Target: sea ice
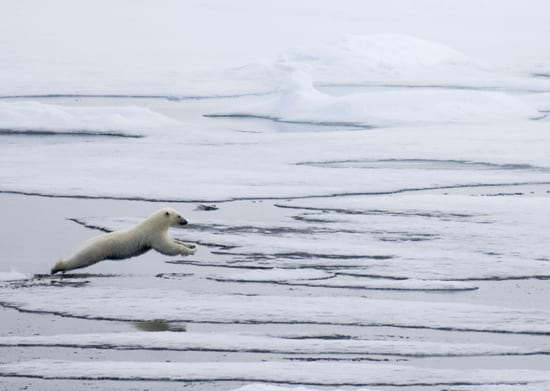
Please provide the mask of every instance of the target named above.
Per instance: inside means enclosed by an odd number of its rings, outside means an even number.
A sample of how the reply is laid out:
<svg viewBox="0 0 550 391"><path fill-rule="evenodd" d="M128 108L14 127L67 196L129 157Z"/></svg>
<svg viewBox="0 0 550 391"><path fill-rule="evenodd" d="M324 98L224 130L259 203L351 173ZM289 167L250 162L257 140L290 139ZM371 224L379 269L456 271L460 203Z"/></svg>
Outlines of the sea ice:
<svg viewBox="0 0 550 391"><path fill-rule="evenodd" d="M409 366L369 364L365 363L273 362L142 362L108 361L89 361L85 362L54 360L31 360L0 365L0 376L29 376L47 379L81 379L144 380L200 381L230 381L339 386L344 385L370 386L395 385L400 386L423 385L466 385L531 383L549 381L550 375L547 371L525 370L457 370L424 368Z"/></svg>
<svg viewBox="0 0 550 391"><path fill-rule="evenodd" d="M244 0L225 2L203 0L148 2L96 0L75 2L53 1L4 1L0 15L0 191L60 196L199 202L245 200L241 203L218 204L221 211L192 216L195 224L174 234L203 246L202 256L163 266L186 276L185 263L206 267L191 276L195 287L150 277L138 280L132 271L112 279L31 279L16 272L0 272L0 303L5 307L40 313L24 315L33 331L42 331L41 313L96 319L194 322L193 329L219 329L221 333L144 333L5 336L0 338L9 347L0 365L0 376L76 379L139 379L155 381L253 381L239 391L308 391L302 385L321 386L437 385L474 390L509 389L548 390L549 371L524 370L530 358L512 357L509 368L470 370L420 368L420 356L528 354L540 364L549 350L524 347L523 342L550 334L550 311L526 307L529 286L542 287L542 281L521 281L498 302L515 297L506 307L474 304L499 296L510 283L459 280L549 278L547 198L550 176L548 2L537 0L525 5L514 0L468 4L460 0L346 1L344 6L317 0L263 2ZM55 358L64 353L63 342L79 348L228 349L222 362L143 362L143 354L116 361L26 360L40 350ZM364 362L235 362L237 349L266 349L271 354L365 353L412 356L399 365ZM395 331L395 340L310 340L310 327L330 333L342 325L381 326L385 339ZM450 295L305 288L316 283L334 288L405 289L468 289L480 285L481 290ZM75 216L77 221L108 230L125 228L137 218L102 218ZM286 334L291 327L306 339L231 334L227 329L278 330ZM517 341L516 346L440 343L437 336L452 340L473 337ZM252 218L253 201L260 199L269 205ZM206 281L204 277L237 281L255 281L255 285ZM203 284L223 289L224 294L203 294ZM257 286L269 282L297 284L301 287ZM286 296L246 295L264 289ZM454 367L460 359L439 359L442 366ZM236 206L243 214L224 214L226 206ZM212 112L237 118L207 118ZM481 357L482 367L499 361ZM98 350L93 358L117 353ZM538 336L512 336L507 333L543 334ZM77 320L94 330L97 323ZM289 323L278 328L264 323ZM540 298L530 303L542 307Z"/></svg>
<svg viewBox="0 0 550 391"><path fill-rule="evenodd" d="M75 290L71 288L33 286L19 289L4 287L0 289L0 304L26 311L48 312L60 315L85 318L136 321L161 320L166 321L224 323L306 323L372 326L384 326L511 333L550 334L550 312L536 309L515 309L503 307L471 304L372 299L360 297L308 297L258 296L200 294L180 290L144 288L138 289L111 287L82 286Z"/></svg>
<svg viewBox="0 0 550 391"><path fill-rule="evenodd" d="M147 108L130 106L120 107L98 107L64 106L25 101L21 102L0 102L0 129L23 133L31 131L49 131L53 133L60 132L65 133L94 132L100 134L109 134L114 132L133 131L143 131L162 126L173 126L179 123L175 120L154 112Z"/></svg>
<svg viewBox="0 0 550 391"><path fill-rule="evenodd" d="M225 255L224 259L208 258L199 261L185 260L181 262L207 266L221 265L234 268L261 267L274 270L213 276L217 278L236 280L292 280L301 273L320 273L312 269L321 269L325 272L370 277L400 278L404 280L370 280L345 277L315 282L323 285L369 287L376 289L471 289L473 284L462 282L446 282L441 280L470 280L522 278L545 278L550 275L544 233L550 229L548 220L540 218L540 210L545 210L547 201L545 197L509 196L503 197L468 195L403 194L383 197L355 196L285 201L278 201L280 216L277 222L263 221L245 214L233 217L230 226L226 221L204 215L184 229L173 230L172 234L180 239L199 243ZM76 221L91 227L97 227L109 231L127 228L138 222L138 218L115 219L107 218L79 217Z"/></svg>
<svg viewBox="0 0 550 391"><path fill-rule="evenodd" d="M486 62L474 59L444 44L404 34L369 34L367 35L347 35L339 39L333 39L330 44L320 44L286 50L273 58L265 58L233 69L227 72L228 76L245 81L254 81L259 84L273 87L279 84L293 72L299 71L309 73L318 86L362 86L394 88L407 88L421 87L478 90L505 89L512 91L543 91L550 86L547 82L508 72Z"/></svg>
<svg viewBox="0 0 550 391"><path fill-rule="evenodd" d="M369 278L365 276L347 276L337 275L337 270L333 273L322 272L315 270L305 268L303 269L280 269L258 270L246 271L238 273L233 272L213 274L209 274L208 278L218 281L229 282L242 282L273 283L287 285L317 287L382 290L409 290L432 291L450 291L473 290L477 289L477 286L471 283L455 281L427 280L409 279L391 279ZM320 277L315 278L316 275L321 273ZM309 276L307 279L299 276ZM369 273L366 269L364 273Z"/></svg>
<svg viewBox="0 0 550 391"><path fill-rule="evenodd" d="M390 126L464 123L478 123L516 121L541 117L541 113L523 101L513 96L499 92L439 89L406 89L395 91L380 91L357 93L340 96L330 96L314 88L311 76L303 72L295 72L283 85L275 96L259 97L258 102L244 107L236 106L233 111L212 113L213 116L265 118L283 122L321 123L345 124L359 126L386 127Z"/></svg>
<svg viewBox="0 0 550 391"><path fill-rule="evenodd" d="M31 336L10 336L0 337L0 346L37 346L117 349L144 349L185 351L190 350L204 351L273 353L295 355L335 354L340 355L376 355L422 357L443 356L481 356L546 354L549 350L545 347L533 348L488 344L471 344L432 342L408 339L401 340L369 339L325 339L312 336L305 338L282 337L228 333L165 332L136 332L89 334L74 334Z"/></svg>

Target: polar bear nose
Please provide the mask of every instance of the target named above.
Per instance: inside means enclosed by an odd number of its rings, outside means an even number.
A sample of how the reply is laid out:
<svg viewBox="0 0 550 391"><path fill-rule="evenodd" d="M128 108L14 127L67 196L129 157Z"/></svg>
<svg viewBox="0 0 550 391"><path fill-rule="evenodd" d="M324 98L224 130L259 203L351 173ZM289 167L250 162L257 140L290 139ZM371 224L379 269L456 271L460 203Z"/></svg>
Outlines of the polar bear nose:
<svg viewBox="0 0 550 391"><path fill-rule="evenodd" d="M182 218L180 222L180 225L184 225L188 224L188 221L186 219Z"/></svg>

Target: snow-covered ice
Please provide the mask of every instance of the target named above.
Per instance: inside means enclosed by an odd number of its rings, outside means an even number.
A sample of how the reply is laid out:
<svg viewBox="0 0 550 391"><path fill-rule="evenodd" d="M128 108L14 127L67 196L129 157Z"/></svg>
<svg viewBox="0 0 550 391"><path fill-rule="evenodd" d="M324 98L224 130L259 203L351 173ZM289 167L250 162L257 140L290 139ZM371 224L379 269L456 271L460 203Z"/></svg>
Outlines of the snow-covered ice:
<svg viewBox="0 0 550 391"><path fill-rule="evenodd" d="M48 131L52 133L76 133L87 132L107 135L120 132L122 136L126 135L125 131L132 131L136 132L148 130L157 127L175 126L178 122L146 108L136 107L79 107L54 105L35 102L0 102L0 133L7 131L26 133L33 132ZM127 136L134 136L131 132Z"/></svg>
<svg viewBox="0 0 550 391"><path fill-rule="evenodd" d="M25 280L29 278L30 278L30 276L26 274L17 271L11 270L13 271L5 272L0 272L0 282L10 281L21 280Z"/></svg>
<svg viewBox="0 0 550 391"><path fill-rule="evenodd" d="M261 197L296 197L356 193L384 193L415 189L461 186L550 182L550 160L545 147L549 137L546 122L526 121L520 125L513 123L483 126L458 126L382 129L363 131L279 133L267 132L255 133L231 131L212 127L211 122L203 132L196 131L200 125L181 125L171 132L130 141L118 139L107 143L88 143L75 138L72 142L42 144L21 139L1 145L0 163L6 165L16 161L18 170L3 170L0 174L3 191L16 191L55 195L92 196L165 200L224 200ZM414 166L395 170L390 167L373 170L351 167L345 170L301 164L307 162L362 161L366 159L375 161L392 159L409 160L419 159L436 161L461 161L482 162L510 167L525 165L526 170L480 170L475 166L436 171ZM27 153L21 154L21 142Z"/></svg>
<svg viewBox="0 0 550 391"><path fill-rule="evenodd" d="M72 294L71 288L54 288L38 286L33 286L26 288L0 290L0 301L2 305L26 311L45 312L74 317L134 321L162 321L225 323L287 323L384 326L449 330L461 330L511 333L550 334L550 312L537 309L521 309L460 303L445 303L398 300L384 300L359 297L315 297L299 296L290 298L283 296L258 296L201 294L171 289L101 287L83 286L78 289L78 300L66 300L67 295Z"/></svg>
<svg viewBox="0 0 550 391"><path fill-rule="evenodd" d="M469 283L447 282L440 280L478 280L526 278L546 278L550 275L545 236L550 228L548 220L540 218L540 210L545 210L547 198L512 195L499 197L490 195L494 190L486 188L480 190L478 196L462 195L407 194L384 197L355 196L285 201L276 201L283 217L277 222L263 221L252 215L241 215L233 217L230 224L210 215L201 215L198 222L193 222L184 229L173 230L173 235L182 239L221 249L227 260L223 261L216 258L204 259L196 263L204 266L221 264L232 268L263 267L270 270L245 274L225 272L225 276L214 276L229 280L290 280L301 279L300 273L310 273L308 278L331 276L319 274L320 267L326 272L362 276L398 278L403 280L354 280L349 278L327 279L306 284L335 285L395 289L465 289L476 287ZM75 220L87 226L110 231L124 229L136 223L139 219L117 219L86 217L79 217Z"/></svg>
<svg viewBox="0 0 550 391"><path fill-rule="evenodd" d="M192 381L199 391L213 388L264 391L313 390L347 384L362 387L417 385L429 391L445 387L473 390L508 389L545 390L549 383L546 337L550 332L547 280L550 276L547 211L550 191L550 58L547 51L549 2L430 0L273 2L200 0L43 2L6 0L0 10L0 186L5 257L0 257L0 375L10 389L24 388L17 377L59 380L39 383L53 390L86 378L100 385L113 380L123 388L171 388L171 381ZM101 231L125 229L161 204L169 203L189 218L190 224L169 234L198 245L196 256L169 258L150 253L124 262L104 262L62 277L41 275L82 240ZM134 322L174 323L189 332L135 332ZM218 210L196 211L196 204L215 202ZM17 196L13 193L56 197L42 198Z"/></svg>
<svg viewBox="0 0 550 391"><path fill-rule="evenodd" d="M436 41L431 41L404 34L376 34L356 35L348 34L329 43L323 43L303 48L295 48L283 51L273 58L266 58L232 69L227 75L244 81L253 80L258 84L277 85L296 72L311 74L317 85L324 86L344 85L348 86L409 87L445 87L450 90L468 90L473 91L503 89L514 91L544 91L549 85L520 74L508 73L489 63L471 58L455 49Z"/></svg>
<svg viewBox="0 0 550 391"><path fill-rule="evenodd" d="M103 379L201 381L233 381L325 385L398 385L402 386L413 385L457 385L490 383L504 384L527 383L550 381L549 371L519 370L514 371L502 370L441 370L394 365L355 363L321 363L265 362L245 363L241 362L221 363L198 362L190 363L100 361L96 362L86 362L51 360L33 360L0 365L0 375L35 376L47 379Z"/></svg>
<svg viewBox="0 0 550 391"><path fill-rule="evenodd" d="M302 71L290 75L275 95L257 99L261 102L244 107L236 106L232 111L211 113L210 116L221 117L235 117L264 118L282 122L297 123L342 124L359 127L388 127L402 125L414 125L421 126L437 124L505 122L539 118L545 116L529 104L511 95L499 92L433 89L407 89L395 91L378 91L349 94L344 96L330 96L315 89L311 77Z"/></svg>
<svg viewBox="0 0 550 391"><path fill-rule="evenodd" d="M319 354L358 355L417 356L478 356L547 354L549 347L532 348L491 344L468 344L431 342L408 340L392 340L336 339L280 337L229 333L215 333L171 332L161 332L106 333L96 334L69 334L45 336L14 336L0 337L0 346L39 346L117 349L129 349L173 350L184 351L190 350L203 351L274 353L306 355Z"/></svg>

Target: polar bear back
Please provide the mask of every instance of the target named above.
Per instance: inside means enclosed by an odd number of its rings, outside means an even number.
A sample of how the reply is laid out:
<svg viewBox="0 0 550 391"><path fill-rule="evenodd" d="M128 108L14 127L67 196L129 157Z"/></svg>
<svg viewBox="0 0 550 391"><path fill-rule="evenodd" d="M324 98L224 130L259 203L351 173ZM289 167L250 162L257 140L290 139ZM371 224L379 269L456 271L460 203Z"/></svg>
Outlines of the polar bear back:
<svg viewBox="0 0 550 391"><path fill-rule="evenodd" d="M91 265L102 260L117 260L129 258L143 254L152 248L145 235L140 239L139 234L130 230L125 230L106 234L95 237L85 242L67 261L73 263L76 261L83 266Z"/></svg>

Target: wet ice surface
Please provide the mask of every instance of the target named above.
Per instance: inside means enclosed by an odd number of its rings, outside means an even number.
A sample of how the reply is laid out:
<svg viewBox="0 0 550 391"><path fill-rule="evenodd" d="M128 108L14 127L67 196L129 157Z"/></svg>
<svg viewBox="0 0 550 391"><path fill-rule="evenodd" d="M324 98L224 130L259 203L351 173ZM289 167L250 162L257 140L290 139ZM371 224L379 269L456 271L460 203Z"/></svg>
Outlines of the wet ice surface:
<svg viewBox="0 0 550 391"><path fill-rule="evenodd" d="M436 277L416 270L425 267L420 260L405 259L410 275L404 274L396 254L342 254L327 247L313 252L306 239L338 234L337 223L341 232L354 237L362 222L353 217L382 217L401 225L404 218L426 220L426 227L447 224L486 225L490 222L506 232L507 211L524 224L538 221L535 213L526 213L547 196L485 195L494 188L481 188L468 195L422 194L393 209L392 197L369 196L285 201L243 201L218 204L218 211L203 211L193 203L174 204L193 223L186 228L171 230L170 235L190 241L205 241L194 258L168 258L152 253L129 261L100 263L88 269L69 273L65 277L19 272L5 273L0 293L4 323L0 340L3 354L1 372L14 385L26 378L47 379L50 386L80 381L121 382L123 388L137 382L160 381L163 389L171 389L170 381L188 381L200 389L233 389L251 382L277 382L315 386L347 384L372 388L396 386L423 389L468 385L473 391L480 384L526 384L526 389L545 389L547 361L550 312L546 299L545 260L530 260L542 269L506 267L506 261L498 262L493 275L482 278L490 261L472 264L459 253L453 255L453 269L442 268ZM59 220L58 213L46 213L40 220L53 219L62 232L77 232L81 239L97 233L130 226L159 205L140 201L126 206L124 201L52 199L7 195L3 198L18 215L29 205L48 205L68 218ZM420 251L426 241L445 241L446 246L465 241L449 228L426 240L386 241L364 229L365 251L387 244L409 243L411 252ZM27 268L45 273L51 265L41 256L27 261ZM282 242L292 245L295 236L304 242L300 252L285 249ZM105 217L82 217L82 206ZM511 251L517 243L500 242L501 252ZM515 187L525 193L544 193L539 188ZM501 200L517 204L515 208L498 207ZM387 274L381 277L371 269L383 267ZM443 208L446 199L453 199L452 208ZM345 234L337 239L347 247ZM469 277L459 274L468 268ZM118 209L120 217L110 217ZM273 246L284 247L274 253ZM144 372L142 366L156 370ZM128 214L137 208L136 217Z"/></svg>
<svg viewBox="0 0 550 391"><path fill-rule="evenodd" d="M232 5L187 2L185 13L176 5L148 8L145 2L99 14L95 7L53 24L35 17L43 12L0 13L5 71L0 76L0 180L3 250L0 260L0 384L9 389L182 389L259 391L326 390L345 385L352 389L467 390L548 390L550 359L549 248L550 156L548 60L529 46L545 42L532 9L524 37L514 50L527 51L524 65L490 64L472 54L483 39L427 30L421 39L405 34L344 35L350 24L362 32L368 17L378 23L388 14L406 31L414 11L361 2L347 9L316 9L329 23L312 23L309 42L300 20L311 11L293 4L297 20L272 4L266 13L284 17L292 38L270 39L260 44L237 39L242 11ZM191 223L183 229L170 229L171 236L198 244L196 256L170 258L151 252L132 260L102 263L57 277L47 274L52 265L92 235L126 228L167 204L179 210ZM36 45L14 38L22 14L47 30ZM221 27L232 21L226 37L191 34L181 26L202 30L206 15ZM86 51L66 33L77 22ZM418 18L437 8L427 0L420 1ZM83 28L94 15L102 19L105 29ZM259 19L266 9L245 1L246 8ZM142 36L142 30L156 15L163 23ZM519 40L507 24L494 33ZM473 14L461 1L451 14ZM128 43L141 35L139 54ZM50 51L52 42L65 42L64 49ZM33 65L33 83L28 80L27 64ZM193 19L181 24L180 15L193 15ZM119 34L121 22L130 28Z"/></svg>

